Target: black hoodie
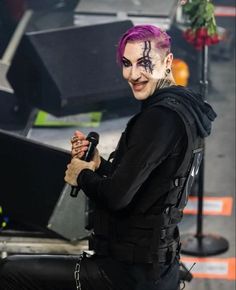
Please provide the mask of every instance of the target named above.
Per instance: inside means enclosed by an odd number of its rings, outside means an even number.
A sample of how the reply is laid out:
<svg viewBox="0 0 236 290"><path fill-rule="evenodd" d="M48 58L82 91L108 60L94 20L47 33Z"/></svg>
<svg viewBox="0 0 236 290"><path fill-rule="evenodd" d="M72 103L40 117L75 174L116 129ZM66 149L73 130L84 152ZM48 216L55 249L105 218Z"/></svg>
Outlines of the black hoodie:
<svg viewBox="0 0 236 290"><path fill-rule="evenodd" d="M200 136L204 137L209 135L211 130L211 121L213 121L216 115L211 106L204 101L201 96L192 92L188 89L178 86L160 89L142 103L141 112L133 117L128 124L126 129L121 138L112 164L102 160L101 168L96 172L86 169L81 172L78 179L79 184L87 196L111 210L116 211L127 208L139 195L145 201L149 195L154 197L155 201L165 195L165 191L159 190L167 180L174 178L175 174L183 159L187 146L188 140L184 123L177 113L171 109L155 105L164 98L170 96L183 104L191 113L194 117Z"/></svg>
<svg viewBox="0 0 236 290"><path fill-rule="evenodd" d="M203 98L201 94L194 92L188 88L180 86L171 86L171 87L160 89L155 92L151 97L142 102L142 109L153 104L157 103L167 96L172 95L176 100L184 105L187 110L191 113L195 120L198 130L200 136L205 137L209 136L211 132L212 123L217 115L209 103L205 100Z"/></svg>

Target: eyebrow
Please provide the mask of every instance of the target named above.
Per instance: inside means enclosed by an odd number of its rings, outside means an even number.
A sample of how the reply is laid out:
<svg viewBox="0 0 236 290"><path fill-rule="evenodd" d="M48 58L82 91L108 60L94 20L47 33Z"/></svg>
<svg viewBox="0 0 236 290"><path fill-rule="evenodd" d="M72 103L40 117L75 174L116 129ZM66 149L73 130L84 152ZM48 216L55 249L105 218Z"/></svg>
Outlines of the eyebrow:
<svg viewBox="0 0 236 290"><path fill-rule="evenodd" d="M140 58L136 61L138 62L142 60L148 59L151 60L151 57L149 56L144 56Z"/></svg>
<svg viewBox="0 0 236 290"><path fill-rule="evenodd" d="M130 62L130 60L123 56L122 59Z"/></svg>
<svg viewBox="0 0 236 290"><path fill-rule="evenodd" d="M142 60L147 58L147 56L143 56L139 58L138 57L137 62L138 62ZM125 61L132 62L130 60L123 56L122 59L127 60ZM152 58L150 57L149 57L150 59Z"/></svg>

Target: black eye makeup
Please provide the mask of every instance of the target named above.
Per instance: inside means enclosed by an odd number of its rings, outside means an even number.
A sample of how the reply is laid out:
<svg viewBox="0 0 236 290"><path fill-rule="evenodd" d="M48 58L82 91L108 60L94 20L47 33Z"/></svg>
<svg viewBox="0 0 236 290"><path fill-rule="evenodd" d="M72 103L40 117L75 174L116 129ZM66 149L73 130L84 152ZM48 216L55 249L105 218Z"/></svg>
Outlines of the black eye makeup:
<svg viewBox="0 0 236 290"><path fill-rule="evenodd" d="M145 41L144 44L143 58L139 61L142 61L141 65L145 68L146 71L152 74L154 67L153 63L152 63L150 55L151 49L151 42L149 41Z"/></svg>
<svg viewBox="0 0 236 290"><path fill-rule="evenodd" d="M127 59L124 57L122 59L122 63L124 67L128 67L132 66L131 62Z"/></svg>
<svg viewBox="0 0 236 290"><path fill-rule="evenodd" d="M144 57L146 58L142 58L142 59L138 61L138 65L143 66L146 70L146 68L151 66L152 65L152 61L148 58Z"/></svg>

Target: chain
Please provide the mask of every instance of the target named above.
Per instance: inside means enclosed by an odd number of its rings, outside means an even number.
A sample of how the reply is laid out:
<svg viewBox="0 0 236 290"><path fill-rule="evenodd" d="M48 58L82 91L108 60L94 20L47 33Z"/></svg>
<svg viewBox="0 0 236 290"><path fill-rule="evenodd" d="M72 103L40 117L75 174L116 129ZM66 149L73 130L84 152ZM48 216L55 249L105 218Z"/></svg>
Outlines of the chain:
<svg viewBox="0 0 236 290"><path fill-rule="evenodd" d="M84 255L83 253L79 256L78 263L77 261L74 273L74 277L76 282L76 289L78 290L82 290L80 280L80 269L81 265L80 265Z"/></svg>

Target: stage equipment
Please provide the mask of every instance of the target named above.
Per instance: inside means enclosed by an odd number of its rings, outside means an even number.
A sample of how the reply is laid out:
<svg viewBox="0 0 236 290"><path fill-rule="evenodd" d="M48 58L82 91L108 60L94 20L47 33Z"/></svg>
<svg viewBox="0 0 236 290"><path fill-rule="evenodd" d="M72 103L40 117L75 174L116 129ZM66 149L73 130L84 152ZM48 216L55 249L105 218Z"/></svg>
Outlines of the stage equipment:
<svg viewBox="0 0 236 290"><path fill-rule="evenodd" d="M21 134L26 136L29 130L32 125L34 117L36 113L34 109L26 103L22 102L20 107L19 100L15 95L13 90L6 78L6 75L13 57L26 28L32 16L33 12L30 10L26 10L20 20L4 52L2 59L0 59L0 128L8 130L15 131Z"/></svg>
<svg viewBox="0 0 236 290"><path fill-rule="evenodd" d="M78 241L86 238L90 233L87 229L91 217L90 214L89 202L82 190L79 190L75 199L70 196L71 186L66 184L56 204L47 224L47 228L64 238L71 241Z"/></svg>
<svg viewBox="0 0 236 290"><path fill-rule="evenodd" d="M33 32L25 34L18 48L12 61L12 64L8 72L7 77L14 90L18 98L38 108L57 116L73 114L98 110L102 111L106 108L106 104L120 98L127 98L127 102L134 102L133 98L129 98L132 94L127 82L124 81L120 70L116 63L116 46L120 37L128 28L132 27L132 21L122 21L117 22L79 27L71 27L54 30L37 32Z"/></svg>
<svg viewBox="0 0 236 290"><path fill-rule="evenodd" d="M166 30L169 28L175 17L176 10L178 5L178 1L174 0L163 1L149 0L142 1L126 0L98 0L80 0L80 1L75 10L75 24L80 25L87 25L92 23L95 24L114 21L125 20L131 20L135 25L139 24L143 24L147 23L156 25Z"/></svg>
<svg viewBox="0 0 236 290"><path fill-rule="evenodd" d="M28 133L33 124L34 120L35 120L36 110L31 108L27 105L23 106L21 111L18 111L18 104L19 106L18 100L14 94L3 90L0 90L0 128L5 130L12 131L19 134L23 136L27 136Z"/></svg>
<svg viewBox="0 0 236 290"><path fill-rule="evenodd" d="M73 11L78 4L79 0L49 0L45 1L31 0L26 0L28 8L33 9L33 10L38 12L45 11L49 12L52 11Z"/></svg>
<svg viewBox="0 0 236 290"><path fill-rule="evenodd" d="M71 157L69 152L55 147L50 146L1 130L0 131L0 152L1 168L0 181L1 185L0 192L0 204L4 209L5 214L9 217L9 224L7 229L14 229L31 232L40 231L47 231L47 224L57 202L64 187L64 177L66 166L69 162ZM79 219L78 213L75 218Z"/></svg>

